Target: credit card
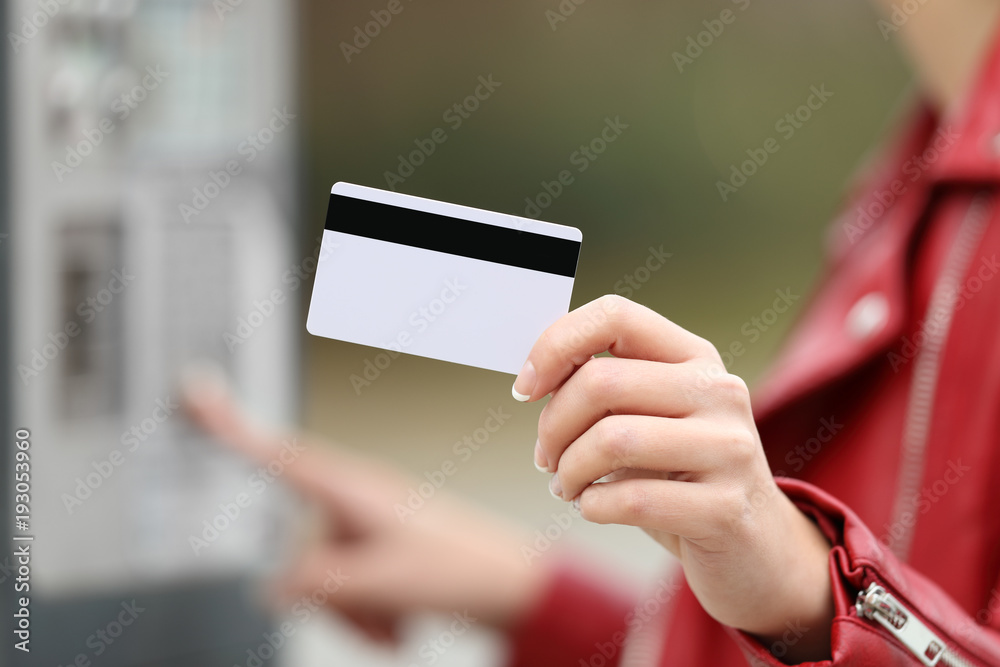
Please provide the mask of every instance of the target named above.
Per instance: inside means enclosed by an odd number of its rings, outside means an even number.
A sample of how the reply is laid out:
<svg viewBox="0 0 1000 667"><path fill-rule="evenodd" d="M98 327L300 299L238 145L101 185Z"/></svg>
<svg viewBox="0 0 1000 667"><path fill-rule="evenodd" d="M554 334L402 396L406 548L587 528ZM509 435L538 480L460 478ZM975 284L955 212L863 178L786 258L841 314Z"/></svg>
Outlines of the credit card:
<svg viewBox="0 0 1000 667"><path fill-rule="evenodd" d="M540 333L568 312L582 241L580 229L346 183L337 183L332 190L306 325L308 332L317 336L507 373L517 374Z"/></svg>

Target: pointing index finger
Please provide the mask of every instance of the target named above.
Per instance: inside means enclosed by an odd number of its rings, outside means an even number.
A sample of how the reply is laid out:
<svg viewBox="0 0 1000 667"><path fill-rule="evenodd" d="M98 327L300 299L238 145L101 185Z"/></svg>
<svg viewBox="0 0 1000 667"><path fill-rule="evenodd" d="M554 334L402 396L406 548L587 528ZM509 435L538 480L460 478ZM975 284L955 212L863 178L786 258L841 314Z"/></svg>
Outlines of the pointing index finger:
<svg viewBox="0 0 1000 667"><path fill-rule="evenodd" d="M607 351L618 357L669 363L681 363L698 358L711 358L717 354L711 344L651 310L617 295L608 295L599 298L567 314L543 332L533 347L512 388L513 397L522 402L536 400L548 394L595 354Z"/></svg>

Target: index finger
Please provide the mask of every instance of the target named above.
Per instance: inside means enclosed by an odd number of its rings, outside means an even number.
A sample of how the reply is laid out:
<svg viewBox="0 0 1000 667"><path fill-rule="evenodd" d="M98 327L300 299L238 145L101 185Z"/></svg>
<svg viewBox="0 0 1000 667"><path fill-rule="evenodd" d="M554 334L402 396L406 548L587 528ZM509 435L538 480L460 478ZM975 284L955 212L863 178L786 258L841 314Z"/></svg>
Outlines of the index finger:
<svg viewBox="0 0 1000 667"><path fill-rule="evenodd" d="M266 467L273 463L280 462L282 469L292 484L301 487L312 495L319 491L317 487L318 478L308 473L312 466L295 465L306 451L298 442L298 437L284 437L252 422L237 404L224 385L213 386L203 382L200 386L184 387L183 404L188 415L209 434L232 450L239 453L255 463Z"/></svg>
<svg viewBox="0 0 1000 667"><path fill-rule="evenodd" d="M543 332L533 347L512 388L513 397L521 402L536 400L550 393L593 355L607 351L618 357L669 363L681 363L699 358L710 359L717 356L715 349L708 341L688 331L648 308L616 295L608 295L599 298L567 314Z"/></svg>
<svg viewBox="0 0 1000 667"><path fill-rule="evenodd" d="M272 479L281 478L305 496L330 502L343 499L345 485L350 486L351 480L342 475L338 467L330 465L324 456L313 447L301 442L297 434L282 435L253 423L236 402L223 380L209 377L199 377L193 382L187 382L183 392L183 403L188 415L209 434L232 450L265 468Z"/></svg>

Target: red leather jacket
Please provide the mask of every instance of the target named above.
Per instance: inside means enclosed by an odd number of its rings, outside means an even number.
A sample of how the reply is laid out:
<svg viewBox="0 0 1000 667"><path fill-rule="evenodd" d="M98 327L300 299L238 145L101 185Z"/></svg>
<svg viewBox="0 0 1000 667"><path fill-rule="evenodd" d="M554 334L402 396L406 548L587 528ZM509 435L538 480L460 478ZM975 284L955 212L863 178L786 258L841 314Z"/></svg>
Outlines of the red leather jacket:
<svg viewBox="0 0 1000 667"><path fill-rule="evenodd" d="M760 434L780 486L818 524L832 544L829 565L837 611L832 630L831 662L809 664L845 666L1000 665L1000 249L1000 41L985 62L978 82L958 112L941 120L924 111L864 179L831 231L828 272L770 375L754 399ZM604 667L621 664L700 666L773 665L808 630L792 620L782 641L767 647L746 634L721 626L706 614L684 582L663 586L647 599L631 600L563 567L532 616L510 634L513 666Z"/></svg>

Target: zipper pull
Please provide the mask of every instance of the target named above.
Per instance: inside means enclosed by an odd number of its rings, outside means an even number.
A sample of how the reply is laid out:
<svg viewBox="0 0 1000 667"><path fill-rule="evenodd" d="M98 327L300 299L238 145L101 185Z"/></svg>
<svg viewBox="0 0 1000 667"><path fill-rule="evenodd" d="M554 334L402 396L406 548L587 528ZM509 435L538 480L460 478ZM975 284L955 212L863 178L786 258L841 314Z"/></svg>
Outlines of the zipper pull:
<svg viewBox="0 0 1000 667"><path fill-rule="evenodd" d="M927 667L933 667L940 662L945 652L945 644L938 636L900 604L898 600L876 583L872 583L866 590L858 593L856 607L859 617L874 620L884 627L903 644Z"/></svg>

